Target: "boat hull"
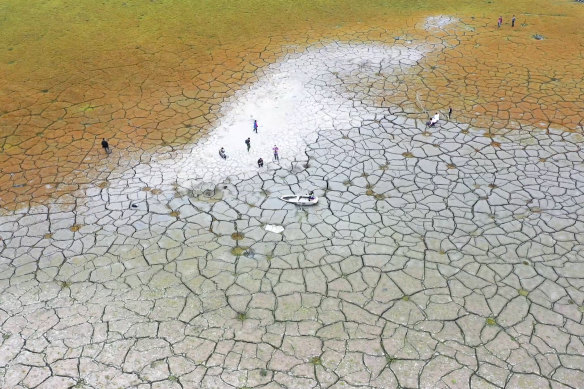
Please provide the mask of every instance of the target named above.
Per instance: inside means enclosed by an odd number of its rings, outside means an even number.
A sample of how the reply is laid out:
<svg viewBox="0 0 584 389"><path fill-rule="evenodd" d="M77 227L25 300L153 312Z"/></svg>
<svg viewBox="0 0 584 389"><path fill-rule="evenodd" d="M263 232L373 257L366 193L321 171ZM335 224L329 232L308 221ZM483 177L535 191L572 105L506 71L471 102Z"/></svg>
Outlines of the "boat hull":
<svg viewBox="0 0 584 389"><path fill-rule="evenodd" d="M294 195L285 195L287 196L282 196L279 198L283 201L294 204L299 205L313 205L317 204L318 200L318 197L314 196L311 200L310 196Z"/></svg>

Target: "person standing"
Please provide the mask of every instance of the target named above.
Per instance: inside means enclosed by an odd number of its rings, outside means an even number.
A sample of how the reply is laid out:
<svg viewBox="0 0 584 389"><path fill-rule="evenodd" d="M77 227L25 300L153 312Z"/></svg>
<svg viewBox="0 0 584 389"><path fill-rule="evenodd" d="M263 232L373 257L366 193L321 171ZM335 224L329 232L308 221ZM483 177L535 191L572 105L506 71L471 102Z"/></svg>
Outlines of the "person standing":
<svg viewBox="0 0 584 389"><path fill-rule="evenodd" d="M452 118L451 117L452 111L452 107L449 107L448 115L448 119Z"/></svg>
<svg viewBox="0 0 584 389"><path fill-rule="evenodd" d="M503 22L503 19L501 15L498 19L498 28L500 28Z"/></svg>
<svg viewBox="0 0 584 389"><path fill-rule="evenodd" d="M249 153L251 145L251 141L249 137L245 140L245 143L247 147L247 150Z"/></svg>
<svg viewBox="0 0 584 389"><path fill-rule="evenodd" d="M264 167L263 166L263 159L260 157L257 162L258 164L258 168Z"/></svg>
<svg viewBox="0 0 584 389"><path fill-rule="evenodd" d="M513 15L512 20L512 27L516 26L515 25L516 18L515 15Z"/></svg>
<svg viewBox="0 0 584 389"><path fill-rule="evenodd" d="M219 151L219 154L221 158L225 160L227 159L227 154L226 156L225 150L222 146Z"/></svg>
<svg viewBox="0 0 584 389"><path fill-rule="evenodd" d="M109 144L105 138L104 137L101 143L102 148L103 148L106 153L106 154L110 154L111 152L109 145Z"/></svg>
<svg viewBox="0 0 584 389"><path fill-rule="evenodd" d="M278 149L277 145L274 145L273 149L274 161L278 161L279 163L279 147Z"/></svg>
<svg viewBox="0 0 584 389"><path fill-rule="evenodd" d="M256 133L258 133L258 127L257 120L254 120L253 127L253 131Z"/></svg>

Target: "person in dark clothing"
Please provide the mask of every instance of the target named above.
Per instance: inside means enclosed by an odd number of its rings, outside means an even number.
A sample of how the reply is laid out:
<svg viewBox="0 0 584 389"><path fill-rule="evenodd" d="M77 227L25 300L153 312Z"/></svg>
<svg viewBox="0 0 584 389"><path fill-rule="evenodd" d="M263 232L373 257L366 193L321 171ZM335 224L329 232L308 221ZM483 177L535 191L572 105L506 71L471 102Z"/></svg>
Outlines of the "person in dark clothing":
<svg viewBox="0 0 584 389"><path fill-rule="evenodd" d="M263 159L261 158L259 158L257 162L258 164L258 168L259 168L263 167L264 163L263 164Z"/></svg>
<svg viewBox="0 0 584 389"><path fill-rule="evenodd" d="M452 107L449 107L448 116L449 120L451 117L452 111Z"/></svg>
<svg viewBox="0 0 584 389"><path fill-rule="evenodd" d="M512 27L516 26L515 25L516 18L515 15L513 15L512 20Z"/></svg>
<svg viewBox="0 0 584 389"><path fill-rule="evenodd" d="M250 151L251 143L249 136L245 141L245 144L247 145L247 149L248 153Z"/></svg>
<svg viewBox="0 0 584 389"><path fill-rule="evenodd" d="M227 154L226 156L225 150L222 146L221 149L219 151L219 156L223 159L227 159Z"/></svg>
<svg viewBox="0 0 584 389"><path fill-rule="evenodd" d="M102 148L105 150L106 154L110 154L111 152L109 145L109 144L105 138L104 137L101 143Z"/></svg>

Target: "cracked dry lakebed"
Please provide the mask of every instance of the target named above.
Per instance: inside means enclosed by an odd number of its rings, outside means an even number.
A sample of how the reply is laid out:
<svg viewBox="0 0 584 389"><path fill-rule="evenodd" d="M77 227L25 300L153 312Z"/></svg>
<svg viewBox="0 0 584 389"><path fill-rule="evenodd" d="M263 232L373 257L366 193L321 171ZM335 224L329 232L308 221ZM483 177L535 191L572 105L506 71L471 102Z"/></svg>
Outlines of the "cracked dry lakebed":
<svg viewBox="0 0 584 389"><path fill-rule="evenodd" d="M205 388L584 388L584 32L584 3L564 1L475 2L458 0L408 2L284 1L198 2L155 0L139 5L132 2L46 2L33 10L20 0L2 3L0 71L0 388ZM299 206L281 201L280 196L311 191L320 199L314 206ZM429 128L426 121L438 111L441 120ZM107 138L112 152L106 155L99 142ZM273 160L273 146L279 147L279 161ZM223 146L228 158L217 155Z"/></svg>

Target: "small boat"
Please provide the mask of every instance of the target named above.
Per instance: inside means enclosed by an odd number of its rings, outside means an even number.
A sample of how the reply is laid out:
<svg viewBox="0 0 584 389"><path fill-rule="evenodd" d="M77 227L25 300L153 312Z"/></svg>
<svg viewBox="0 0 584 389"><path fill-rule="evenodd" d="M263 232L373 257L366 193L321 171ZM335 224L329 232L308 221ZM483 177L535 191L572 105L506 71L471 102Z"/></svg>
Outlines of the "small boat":
<svg viewBox="0 0 584 389"><path fill-rule="evenodd" d="M286 202L287 202L299 205L315 205L318 201L318 197L316 196L304 195L296 195L293 194L289 195L281 196L280 199Z"/></svg>

